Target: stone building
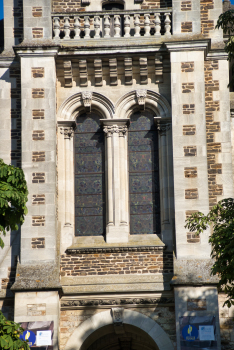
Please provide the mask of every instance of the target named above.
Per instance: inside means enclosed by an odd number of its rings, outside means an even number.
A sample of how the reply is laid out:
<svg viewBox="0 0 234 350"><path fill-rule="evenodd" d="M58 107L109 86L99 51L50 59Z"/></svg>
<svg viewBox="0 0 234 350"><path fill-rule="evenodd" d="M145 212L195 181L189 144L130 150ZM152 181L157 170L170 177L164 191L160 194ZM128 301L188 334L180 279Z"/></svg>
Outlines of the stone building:
<svg viewBox="0 0 234 350"><path fill-rule="evenodd" d="M28 211L24 224L19 231L9 233L0 256L0 305L6 316L18 322L54 321L53 348L66 350L125 349L186 350L191 343L198 348L222 349L234 349L233 310L222 307L225 296L217 293L217 277L210 277L210 247L208 243L209 231L198 237L184 228L185 219L198 210L205 213L222 198L233 197L233 123L230 117L229 69L223 42L223 32L214 28L222 8L222 0L36 0L4 0L4 49L0 56L1 131L0 144L1 156L5 162L20 166L24 171L29 188ZM199 329L199 339L186 343L182 330L193 325ZM202 325L213 331L209 342L205 336L202 343Z"/></svg>

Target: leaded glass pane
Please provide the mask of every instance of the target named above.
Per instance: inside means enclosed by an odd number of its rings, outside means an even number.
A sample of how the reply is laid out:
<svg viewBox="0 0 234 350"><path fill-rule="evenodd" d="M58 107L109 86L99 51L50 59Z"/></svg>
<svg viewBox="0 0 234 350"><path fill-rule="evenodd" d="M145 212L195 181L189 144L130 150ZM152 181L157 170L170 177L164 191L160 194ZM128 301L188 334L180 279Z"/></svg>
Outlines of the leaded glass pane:
<svg viewBox="0 0 234 350"><path fill-rule="evenodd" d="M135 113L130 120L128 148L129 152L129 169L130 213L130 234L145 234L160 233L160 209L159 186L159 172L158 149L158 136L152 113L146 111Z"/></svg>
<svg viewBox="0 0 234 350"><path fill-rule="evenodd" d="M100 124L99 117L93 113L85 114L77 118L77 126L74 139L75 145L75 235L78 236L103 235L105 226L105 190L104 167L104 135Z"/></svg>

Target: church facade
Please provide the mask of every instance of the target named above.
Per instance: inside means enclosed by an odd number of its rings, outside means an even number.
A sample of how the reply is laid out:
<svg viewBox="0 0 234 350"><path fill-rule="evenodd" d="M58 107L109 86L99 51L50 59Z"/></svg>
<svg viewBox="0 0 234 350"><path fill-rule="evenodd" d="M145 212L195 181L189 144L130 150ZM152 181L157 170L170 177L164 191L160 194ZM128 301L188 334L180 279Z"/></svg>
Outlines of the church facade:
<svg viewBox="0 0 234 350"><path fill-rule="evenodd" d="M215 28L218 17L223 11L222 0L38 0L4 0L4 49L0 55L1 128L0 151L4 162L23 168L28 185L28 213L20 230L8 234L0 258L0 306L6 316L33 329L53 323L52 342L48 348L69 350L122 349L188 350L193 348L202 349L230 349L234 346L233 309L224 307L225 295L217 291L217 277L209 275L212 264L210 257L209 230L199 236L185 229L185 220L196 211L206 213L221 199L233 196L233 130L232 95L229 91L229 66L224 48L222 31Z"/></svg>

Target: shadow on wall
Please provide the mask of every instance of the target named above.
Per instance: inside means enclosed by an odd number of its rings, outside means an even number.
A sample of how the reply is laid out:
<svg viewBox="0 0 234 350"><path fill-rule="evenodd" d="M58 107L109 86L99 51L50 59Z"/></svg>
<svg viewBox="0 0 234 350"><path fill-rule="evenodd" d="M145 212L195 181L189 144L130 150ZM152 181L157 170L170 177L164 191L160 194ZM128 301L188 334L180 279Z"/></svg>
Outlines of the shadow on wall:
<svg viewBox="0 0 234 350"><path fill-rule="evenodd" d="M4 19L1 19L0 22L0 54L3 52L4 48Z"/></svg>

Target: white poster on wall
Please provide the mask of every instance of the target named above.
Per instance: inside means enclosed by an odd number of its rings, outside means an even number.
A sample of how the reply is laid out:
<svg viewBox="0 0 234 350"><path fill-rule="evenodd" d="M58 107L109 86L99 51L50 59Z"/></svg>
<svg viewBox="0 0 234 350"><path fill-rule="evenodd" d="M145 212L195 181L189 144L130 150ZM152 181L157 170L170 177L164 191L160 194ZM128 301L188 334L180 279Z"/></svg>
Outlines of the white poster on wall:
<svg viewBox="0 0 234 350"><path fill-rule="evenodd" d="M208 341L213 341L215 340L214 335L214 326L212 325L199 325L199 337L200 341L205 341L210 340Z"/></svg>
<svg viewBox="0 0 234 350"><path fill-rule="evenodd" d="M36 337L37 346L51 345L51 330L47 330L45 331L37 331L37 339Z"/></svg>

